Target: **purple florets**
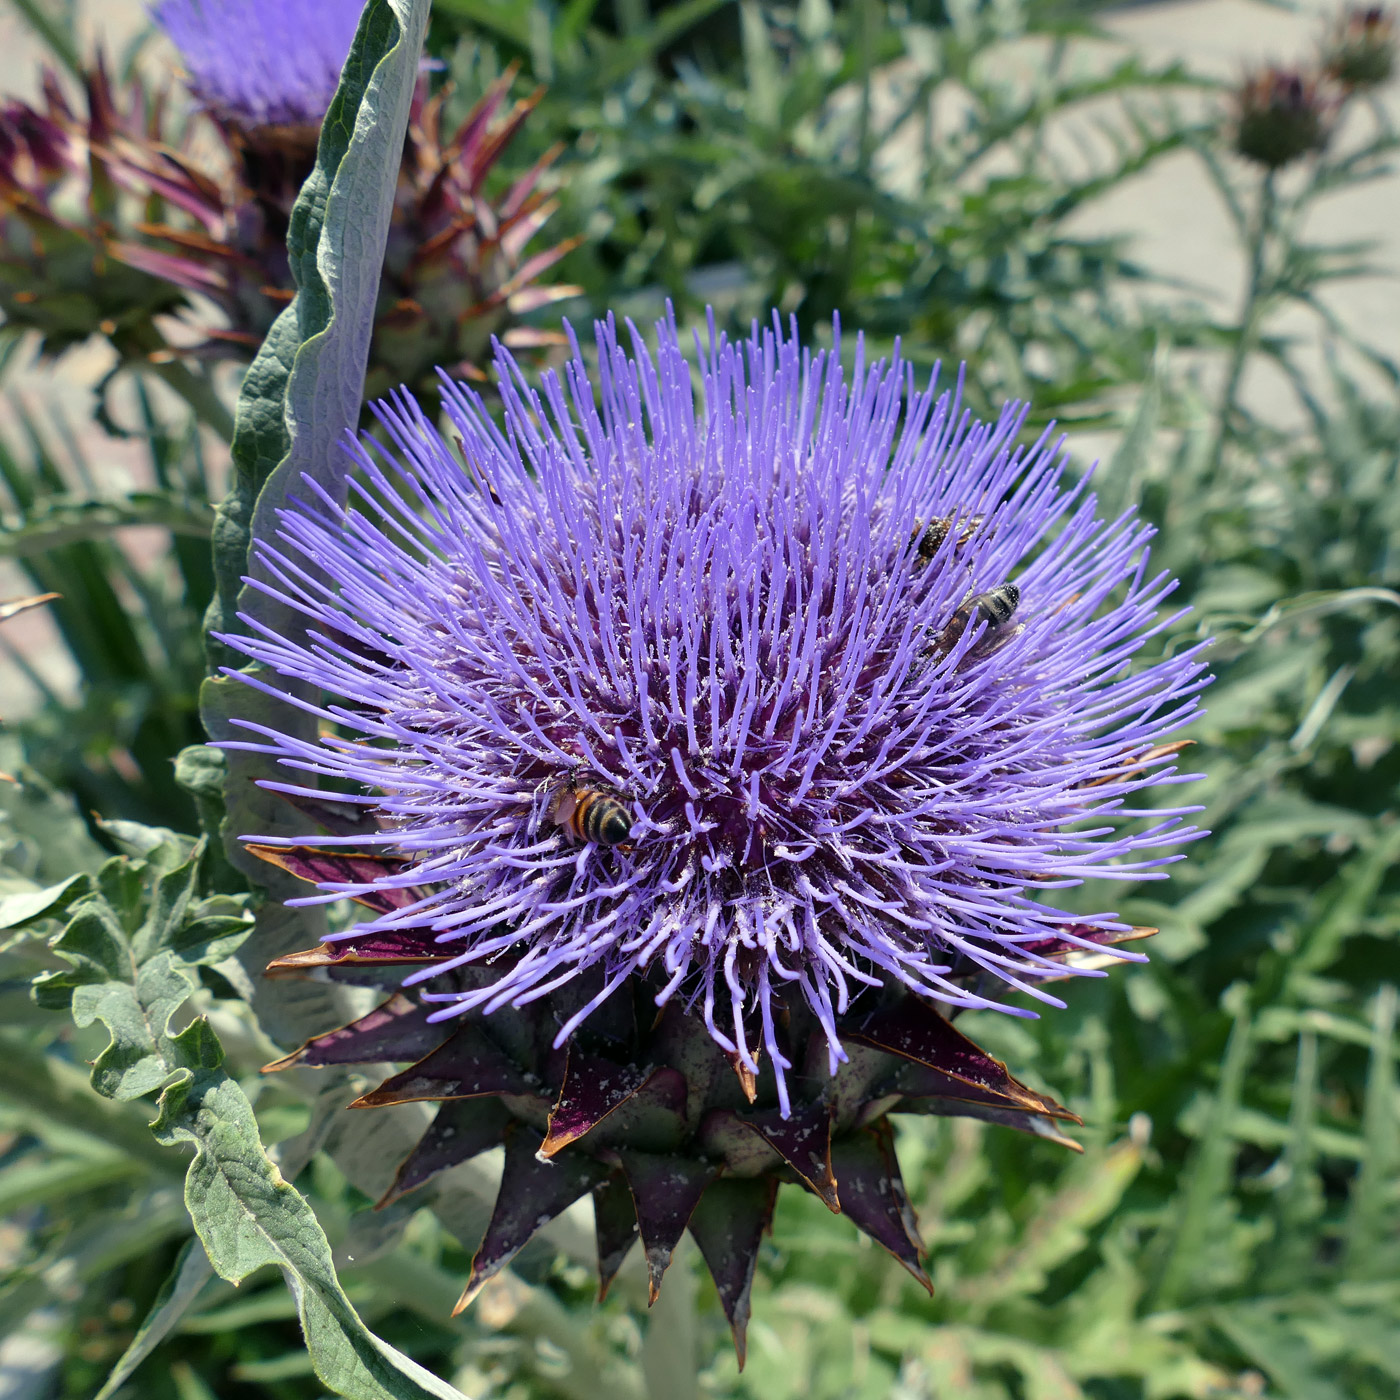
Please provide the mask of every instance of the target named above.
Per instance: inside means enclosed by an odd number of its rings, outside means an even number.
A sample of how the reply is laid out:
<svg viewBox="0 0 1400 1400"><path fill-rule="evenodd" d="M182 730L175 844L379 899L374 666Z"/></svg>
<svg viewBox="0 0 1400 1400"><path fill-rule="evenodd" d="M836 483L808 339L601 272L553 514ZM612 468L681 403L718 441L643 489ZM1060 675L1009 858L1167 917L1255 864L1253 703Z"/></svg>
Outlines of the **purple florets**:
<svg viewBox="0 0 1400 1400"><path fill-rule="evenodd" d="M1016 447L1025 407L1008 406L993 427L973 422L955 393L918 392L909 366L805 351L775 323L738 346L715 334L688 359L671 324L649 349L633 331L630 359L610 323L597 329L599 368L591 380L580 355L533 391L506 352L498 352L503 431L474 390L451 384L443 392L460 455L406 395L377 409L393 451L359 444L348 510L320 497L282 513L280 542L260 547L275 593L312 620L306 639L265 634L229 642L284 676L310 681L338 699L321 712L346 734L310 746L249 724L288 765L359 784L385 824L375 840L410 864L376 883L420 891L412 903L355 930L428 928L454 957L409 980L489 959L500 975L471 994L442 991L443 1012L523 1003L597 966L609 991L633 973L654 978L657 1001L687 998L717 1041L753 1070L765 1050L783 1084L782 1005L805 999L828 1032L832 1067L844 1057L833 1023L865 986L896 982L951 1006L993 1006L998 984L1061 1006L1037 981L1066 971L1035 945L1125 925L1056 909L1042 893L1089 878L1154 879L1188 830L1177 811L1125 806L1133 791L1179 777L1149 750L1190 718L1205 677L1194 653L1133 668L1133 653L1171 621L1157 612L1175 582L1148 573L1144 524L1100 521L1085 484L1067 485L1060 443ZM621 803L631 827L620 845L585 839L568 815L590 793ZM325 900L369 886L325 883Z"/></svg>
<svg viewBox="0 0 1400 1400"><path fill-rule="evenodd" d="M242 128L282 125L319 126L335 92L363 7L361 0L164 0L151 8L152 18L174 43L187 66L192 90L215 115Z"/></svg>

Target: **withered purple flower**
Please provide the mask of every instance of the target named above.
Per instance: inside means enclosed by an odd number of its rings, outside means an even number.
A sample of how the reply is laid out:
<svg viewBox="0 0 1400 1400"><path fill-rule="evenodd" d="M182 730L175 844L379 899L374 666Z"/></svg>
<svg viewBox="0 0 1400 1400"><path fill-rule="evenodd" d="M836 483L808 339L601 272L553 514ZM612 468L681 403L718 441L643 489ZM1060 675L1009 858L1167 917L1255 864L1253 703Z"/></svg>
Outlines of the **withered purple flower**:
<svg viewBox="0 0 1400 1400"><path fill-rule="evenodd" d="M1016 445L1026 412L1011 405L992 426L972 422L956 395L918 389L905 365L807 352L776 324L738 346L717 335L687 359L673 325L626 351L610 324L598 327L596 387L580 355L535 391L501 350L502 429L473 390L448 384L443 395L460 454L406 395L379 406L391 452L363 443L347 510L309 490L260 549L276 594L308 618L306 633L226 639L282 676L311 682L334 697L318 712L337 729L316 746L263 729L245 745L357 790L384 827L318 842L380 848L392 861L321 883L320 900L413 890L352 937L417 931L441 956L412 976L440 1018L527 1004L590 972L597 988L556 1031L558 1046L629 979L649 978L656 1004L681 1003L749 1075L767 1061L785 1114L792 1061L779 1026L795 1007L816 1021L832 1074L847 1055L837 1023L866 988L901 987L939 1004L1033 1014L1008 995L1063 1005L1039 983L1065 971L1046 943L1092 948L1126 931L1110 912L1087 917L1055 907L1053 891L1091 879L1158 879L1185 835L1179 810L1133 807L1135 791L1174 779L1163 740L1189 720L1204 676L1195 652L1135 667L1134 654L1161 629L1172 579L1148 570L1146 525L1098 519L1087 484L1067 485L1059 444ZM446 972L481 969L467 989L445 985Z"/></svg>

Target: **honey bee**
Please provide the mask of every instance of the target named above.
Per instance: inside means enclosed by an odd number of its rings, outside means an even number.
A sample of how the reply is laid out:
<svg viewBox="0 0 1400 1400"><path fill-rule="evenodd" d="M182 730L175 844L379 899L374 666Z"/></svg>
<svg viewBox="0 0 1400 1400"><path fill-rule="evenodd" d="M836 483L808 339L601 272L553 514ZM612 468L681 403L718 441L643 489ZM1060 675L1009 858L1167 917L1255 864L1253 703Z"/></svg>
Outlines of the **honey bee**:
<svg viewBox="0 0 1400 1400"><path fill-rule="evenodd" d="M955 551L967 544L983 525L985 517L981 515L955 517L951 516L936 518L927 523L917 522L911 537L911 544L917 541L915 561L917 567L924 567L934 559L956 521L960 523L962 527L954 547Z"/></svg>
<svg viewBox="0 0 1400 1400"><path fill-rule="evenodd" d="M631 817L626 807L615 796L599 790L570 782L557 794L550 812L551 819L577 841L611 847L623 845L631 834Z"/></svg>
<svg viewBox="0 0 1400 1400"><path fill-rule="evenodd" d="M1010 626L1020 600L1020 589L1015 583L1006 582L986 592L970 596L959 607L948 624L934 637L933 648L936 655L943 656L952 650L968 627L979 621L987 624L984 633L967 655L966 660L980 659L1003 645L1022 630L1021 625Z"/></svg>

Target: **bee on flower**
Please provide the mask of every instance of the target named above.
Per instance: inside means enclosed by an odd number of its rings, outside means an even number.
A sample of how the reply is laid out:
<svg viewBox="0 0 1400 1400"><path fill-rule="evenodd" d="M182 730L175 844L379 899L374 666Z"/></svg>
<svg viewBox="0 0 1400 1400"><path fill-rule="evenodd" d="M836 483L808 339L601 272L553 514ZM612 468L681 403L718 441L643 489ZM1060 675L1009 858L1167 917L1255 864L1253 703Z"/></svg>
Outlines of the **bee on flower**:
<svg viewBox="0 0 1400 1400"><path fill-rule="evenodd" d="M322 690L332 731L317 748L262 726L231 744L278 756L289 770L275 786L307 819L304 838L250 837L260 854L320 885L306 900L359 899L369 920L270 969L359 978L410 968L403 987L370 1016L310 1042L282 1063L403 1062L410 1066L359 1100L360 1106L439 1098L444 1106L388 1194L401 1195L461 1158L504 1141L508 1168L463 1303L555 1212L592 1193L604 1285L639 1235L655 1291L683 1230L698 1239L741 1347L755 1253L780 1181L798 1182L847 1215L924 1282L917 1229L897 1172L889 1112L965 1113L1056 1140L1072 1114L1018 1082L950 1024L968 1006L1032 1016L1029 1003L1064 1006L1049 987L1069 975L1101 976L1104 951L1149 931L1057 906L1056 890L1090 881L1159 880L1193 834L1181 806L1143 807L1137 795L1184 779L1171 764L1206 679L1197 649L1146 661L1142 649L1169 624L1173 579L1148 567L1149 528L1128 515L1105 521L1050 433L1023 444L1024 405L979 424L936 380L921 388L903 363L808 349L776 319L737 344L711 327L688 351L670 320L649 341L608 321L595 328L596 369L582 351L536 386L498 350L499 413L474 388L443 383L452 447L408 394L377 405L381 434L354 448L359 488L344 508L309 486L261 548L261 584L304 614L306 630L224 637L269 672ZM930 521L951 521L977 543L910 560ZM309 772L364 805L358 825L327 817Z"/></svg>

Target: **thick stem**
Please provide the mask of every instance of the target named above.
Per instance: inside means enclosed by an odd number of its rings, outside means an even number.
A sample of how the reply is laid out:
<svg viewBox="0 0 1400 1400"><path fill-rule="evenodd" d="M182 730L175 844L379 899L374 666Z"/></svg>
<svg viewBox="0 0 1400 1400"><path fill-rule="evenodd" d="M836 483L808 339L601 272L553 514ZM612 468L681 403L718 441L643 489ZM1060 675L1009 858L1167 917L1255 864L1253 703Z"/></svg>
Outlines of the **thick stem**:
<svg viewBox="0 0 1400 1400"><path fill-rule="evenodd" d="M1249 263L1246 295L1218 409L1214 448L1211 457L1212 474L1220 468L1226 444L1232 434L1244 368L1257 340L1259 328L1271 294L1267 269L1271 237L1275 229L1278 204L1274 170L1265 174L1261 184L1256 220L1251 231L1247 250Z"/></svg>

